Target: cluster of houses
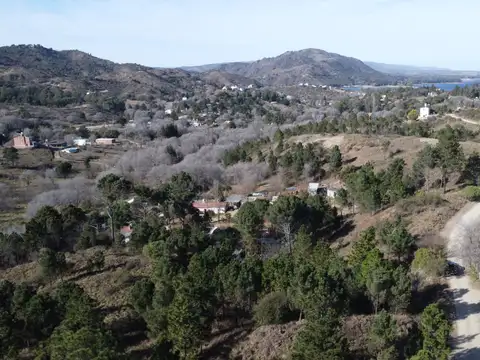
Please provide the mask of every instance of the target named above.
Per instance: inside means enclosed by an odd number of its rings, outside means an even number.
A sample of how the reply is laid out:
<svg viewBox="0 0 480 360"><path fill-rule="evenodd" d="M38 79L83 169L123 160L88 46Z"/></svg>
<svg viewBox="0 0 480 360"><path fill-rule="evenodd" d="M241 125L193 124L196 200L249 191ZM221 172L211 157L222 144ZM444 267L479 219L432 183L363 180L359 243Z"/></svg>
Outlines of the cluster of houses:
<svg viewBox="0 0 480 360"><path fill-rule="evenodd" d="M11 146L17 149L30 149L41 146L50 148L54 150L66 150L77 149L69 152L78 152L78 149L79 148L68 148L67 142L49 142L47 141L43 144L35 141L30 137L26 136L22 133L13 137L11 144ZM117 139L113 138L97 138L94 143L97 145L114 145ZM92 142L88 139L78 138L73 140L73 144L78 147L83 147L88 145L92 145Z"/></svg>
<svg viewBox="0 0 480 360"><path fill-rule="evenodd" d="M273 203L278 199L279 195L270 195L266 192L255 192L247 195L242 195L236 194L228 196L224 201L211 201L203 199L195 201L192 204L194 208L198 209L201 214L208 212L215 214L224 214L231 210L235 210L241 207L243 203L255 201L261 199L269 201ZM328 197L326 198L334 199L339 189L337 188L329 187L320 183L309 183L307 190L310 195L322 195ZM284 194L298 194L298 190L297 187L287 187L283 193Z"/></svg>
<svg viewBox="0 0 480 360"><path fill-rule="evenodd" d="M306 87L319 88L332 90L332 88L331 86L323 85L318 85L318 86L313 84L305 83L299 83L298 86L301 87Z"/></svg>
<svg viewBox="0 0 480 360"><path fill-rule="evenodd" d="M212 201L203 199L194 201L192 204L201 214L212 213L216 215L221 215L240 208L245 202L252 202L261 199L269 201L273 203L278 199L279 195L271 195L263 190L246 195L234 194L227 197L221 201ZM282 245L278 240L274 233L266 226L257 240L262 245L262 252L263 256L268 257L277 252ZM338 189L334 188L318 183L309 183L307 190L309 194L313 196L319 194L331 198L335 198ZM125 243L129 242L134 231L134 225L130 224L126 224L119 229ZM288 187L281 194L298 194L299 190L297 187ZM209 231L209 235L211 235L220 228L215 226ZM134 202L134 199L126 201L130 204Z"/></svg>
<svg viewBox="0 0 480 360"><path fill-rule="evenodd" d="M244 90L243 88L236 85L235 85L228 86L223 86L222 89L223 91L227 91L229 90L234 91L238 91L243 92ZM251 84L247 86L247 89L253 89L255 85Z"/></svg>

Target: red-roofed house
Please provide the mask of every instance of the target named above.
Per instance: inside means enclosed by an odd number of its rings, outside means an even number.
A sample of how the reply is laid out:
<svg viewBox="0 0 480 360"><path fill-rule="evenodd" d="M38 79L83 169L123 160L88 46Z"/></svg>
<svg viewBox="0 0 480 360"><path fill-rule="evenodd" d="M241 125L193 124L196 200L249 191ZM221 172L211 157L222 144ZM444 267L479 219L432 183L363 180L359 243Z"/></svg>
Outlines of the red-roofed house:
<svg viewBox="0 0 480 360"><path fill-rule="evenodd" d="M120 233L124 238L125 243L129 242L130 240L131 234L132 236L133 229L130 224L125 226L122 226L120 229Z"/></svg>
<svg viewBox="0 0 480 360"><path fill-rule="evenodd" d="M33 142L31 142L30 138L23 135L23 133L19 135L14 137L13 140L13 147L17 149L20 149L33 148L34 146Z"/></svg>
<svg viewBox="0 0 480 360"><path fill-rule="evenodd" d="M204 201L199 201L193 202L192 206L200 211L200 213L204 213L210 211L214 213L214 214L225 213L227 208L227 203L225 202L210 202L206 201L202 200Z"/></svg>

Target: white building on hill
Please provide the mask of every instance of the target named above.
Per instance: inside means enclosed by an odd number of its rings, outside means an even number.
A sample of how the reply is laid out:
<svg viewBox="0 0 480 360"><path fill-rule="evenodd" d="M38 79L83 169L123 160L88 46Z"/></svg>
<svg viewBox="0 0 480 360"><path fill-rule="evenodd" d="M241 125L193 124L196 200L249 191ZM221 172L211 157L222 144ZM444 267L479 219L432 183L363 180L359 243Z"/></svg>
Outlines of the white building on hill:
<svg viewBox="0 0 480 360"><path fill-rule="evenodd" d="M419 118L422 119L426 119L430 114L430 107L426 103L423 105L425 106L420 108Z"/></svg>

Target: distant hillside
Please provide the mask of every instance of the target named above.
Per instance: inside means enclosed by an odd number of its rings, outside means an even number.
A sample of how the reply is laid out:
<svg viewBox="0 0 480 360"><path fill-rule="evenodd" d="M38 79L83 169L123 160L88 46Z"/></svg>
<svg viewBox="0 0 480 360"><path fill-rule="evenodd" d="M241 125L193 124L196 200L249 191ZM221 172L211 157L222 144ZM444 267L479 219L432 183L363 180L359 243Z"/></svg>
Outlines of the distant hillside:
<svg viewBox="0 0 480 360"><path fill-rule="evenodd" d="M385 84L395 82L395 78L373 69L357 59L336 54L317 49L307 49L298 51L290 51L273 58L266 58L252 62L239 62L219 64L214 64L192 67L185 67L181 69L197 72L216 70L255 79L266 85L292 85L300 83L345 85L350 84Z"/></svg>
<svg viewBox="0 0 480 360"><path fill-rule="evenodd" d="M76 50L58 51L46 48L39 45L19 45L15 46L0 47L0 82L4 84L24 85L53 86L69 91L107 90L112 93L119 95L134 94L152 94L173 95L190 91L201 81L199 77L180 69L156 69L135 64L118 64L110 61L97 58L89 54Z"/></svg>
<svg viewBox="0 0 480 360"><path fill-rule="evenodd" d="M251 84L255 86L259 86L261 85L259 81L239 75L217 70L212 70L200 74L201 78L207 83L215 85L221 87L225 85L228 86L235 85L245 87L249 86Z"/></svg>
<svg viewBox="0 0 480 360"><path fill-rule="evenodd" d="M427 75L433 75L451 77L480 77L480 72L476 71L467 71L453 70L444 68L428 67L422 67L403 65L392 64L388 64L373 62L364 62L369 66L374 69L381 72L394 75L414 76Z"/></svg>

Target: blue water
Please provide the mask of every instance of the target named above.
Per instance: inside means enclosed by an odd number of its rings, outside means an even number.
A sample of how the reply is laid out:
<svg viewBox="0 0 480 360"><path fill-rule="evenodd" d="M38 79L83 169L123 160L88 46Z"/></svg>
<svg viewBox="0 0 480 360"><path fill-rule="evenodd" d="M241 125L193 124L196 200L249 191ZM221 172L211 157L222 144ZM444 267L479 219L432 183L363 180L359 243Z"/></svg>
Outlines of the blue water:
<svg viewBox="0 0 480 360"><path fill-rule="evenodd" d="M480 84L480 79L473 79L467 80L461 82L447 83L434 83L414 84L413 87L431 87L432 85L442 90L447 91L452 91L457 86L462 88L468 86L476 84ZM380 88L397 87L395 86L364 86L366 87L358 86L346 86L343 90L352 91L359 91L364 90L370 88Z"/></svg>
<svg viewBox="0 0 480 360"><path fill-rule="evenodd" d="M476 84L480 84L480 79L473 79L469 80L466 80L461 82L449 83L445 83L425 84L415 84L414 87L430 87L433 85L437 88L438 88L445 91L451 91L457 87L457 86L461 88L468 86L470 86Z"/></svg>

